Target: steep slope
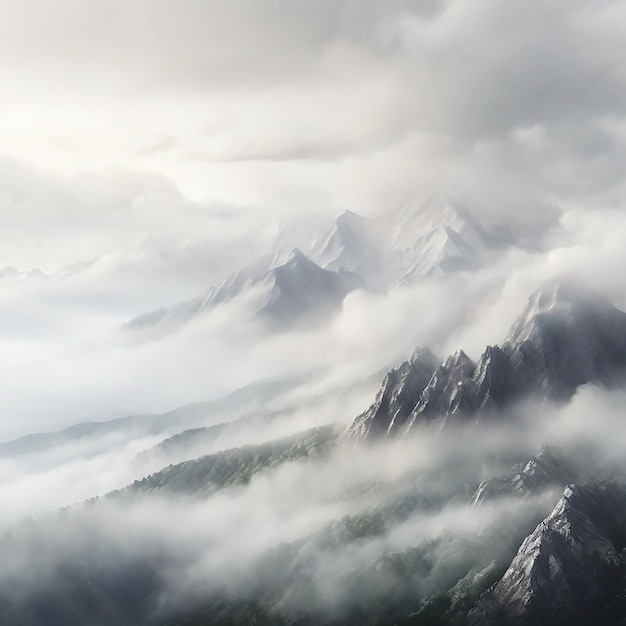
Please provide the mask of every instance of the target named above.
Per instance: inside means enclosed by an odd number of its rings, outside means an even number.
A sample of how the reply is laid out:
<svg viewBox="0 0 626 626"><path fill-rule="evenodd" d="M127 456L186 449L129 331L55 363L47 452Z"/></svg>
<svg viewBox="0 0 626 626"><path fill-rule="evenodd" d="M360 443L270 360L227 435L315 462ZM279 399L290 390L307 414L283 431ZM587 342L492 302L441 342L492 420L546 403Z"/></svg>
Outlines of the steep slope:
<svg viewBox="0 0 626 626"><path fill-rule="evenodd" d="M503 496L524 496L551 488L558 487L562 488L570 482L578 477L578 472L555 448L543 448L536 457L516 464L511 468L508 475L495 477L482 481L472 496L470 504L474 506L482 505Z"/></svg>
<svg viewBox="0 0 626 626"><path fill-rule="evenodd" d="M388 261L392 271L389 276L390 284L406 284L437 273L451 273L456 271L474 269L482 263L488 246L479 226L469 214L452 206L443 196L436 194L417 208L410 204L401 206L389 216L389 235Z"/></svg>
<svg viewBox="0 0 626 626"><path fill-rule="evenodd" d="M256 310L251 314L278 327L286 327L305 321L318 321L339 308L346 294L363 285L359 277L347 272L334 272L322 269L296 248L287 255L267 255L229 277L224 281L198 297L180 304L141 315L124 324L122 328L126 331L155 331L167 332L173 330L192 319L213 309L220 304L257 290Z"/></svg>
<svg viewBox="0 0 626 626"><path fill-rule="evenodd" d="M552 513L526 538L508 569L491 593L485 594L476 609L470 613L470 623L475 624L558 626L568 624L621 624L626 607L623 591L626 581L626 562L623 551L626 544L626 490L625 485L604 481L588 484L568 486Z"/></svg>
<svg viewBox="0 0 626 626"><path fill-rule="evenodd" d="M626 313L617 309L602 295L584 286L583 282L571 277L557 277L547 282L531 296L524 310L512 328L504 347L512 367L511 375L521 389L542 389L546 396L554 400L567 399L579 385L589 382L611 385L622 377L626 361Z"/></svg>
<svg viewBox="0 0 626 626"><path fill-rule="evenodd" d="M427 348L419 347L413 353L410 359L401 364L397 369L393 369L387 373L372 405L363 413L356 418L349 430L349 436L364 440L370 440L382 436L394 434L403 426L412 408L418 401L422 391L431 378L436 367L437 359Z"/></svg>
<svg viewBox="0 0 626 626"><path fill-rule="evenodd" d="M474 218L467 212L455 206L442 194L437 193L428 198L425 202L418 206L408 203L400 206L391 213L390 219L393 226L392 239L394 248L409 248L414 241L416 237L439 229L448 228L456 233L471 247L483 246L484 235Z"/></svg>
<svg viewBox="0 0 626 626"><path fill-rule="evenodd" d="M487 237L472 216L462 209L455 207L441 195L434 195L422 204L407 203L376 217L367 218L347 210L330 222L315 229L309 224L307 229L304 224L290 224L280 227L272 238L269 248L271 254L280 253L290 246L297 246L319 265L330 270L344 270L357 273L371 288L385 290L398 285L408 284L434 275L474 269L484 262L488 248Z"/></svg>
<svg viewBox="0 0 626 626"><path fill-rule="evenodd" d="M265 301L255 315L274 325L283 328L302 322L315 322L320 321L339 309L346 295L356 288L363 287L363 283L357 275L342 271L336 272L322 269L296 248L287 262L271 270L264 279L269 288Z"/></svg>
<svg viewBox="0 0 626 626"><path fill-rule="evenodd" d="M626 365L626 314L612 306L607 300L575 279L560 276L545 282L530 298L522 313L514 324L503 346L488 346L476 364L462 350L449 357L436 370L426 385L416 384L403 395L410 400L403 403L400 412L408 415L400 432L407 432L416 424L440 420L446 422L497 413L518 400L531 399L561 402L569 399L580 385L590 383L611 386L624 380ZM399 409L387 410L381 401L376 417L377 427L373 432L386 435ZM351 429L355 436L361 437L363 416L359 416ZM391 381L386 378L379 393L382 400Z"/></svg>
<svg viewBox="0 0 626 626"><path fill-rule="evenodd" d="M379 252L376 248L373 222L362 216L348 210L333 220L330 225L318 231L311 240L309 256L319 265L327 269L336 270L340 269L356 272L365 278L376 269L377 264L380 263Z"/></svg>
<svg viewBox="0 0 626 626"><path fill-rule="evenodd" d="M399 283L411 282L420 277L426 277L438 273L449 273L477 268L480 262L479 252L468 244L458 233L448 226L444 226L432 230L412 242L409 247L400 253Z"/></svg>

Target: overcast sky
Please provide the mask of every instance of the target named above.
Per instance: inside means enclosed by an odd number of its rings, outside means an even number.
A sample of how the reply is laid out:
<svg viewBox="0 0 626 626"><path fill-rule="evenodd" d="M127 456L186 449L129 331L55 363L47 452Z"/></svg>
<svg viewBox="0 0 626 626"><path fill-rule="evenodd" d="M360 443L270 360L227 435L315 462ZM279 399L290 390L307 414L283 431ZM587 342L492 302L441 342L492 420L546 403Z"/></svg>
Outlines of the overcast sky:
<svg viewBox="0 0 626 626"><path fill-rule="evenodd" d="M626 101L623 28L626 6L616 1L553 0L531 4L523 0L499 1L373 0L133 0L3 0L0 28L0 136L3 153L29 167L66 176L112 168L138 169L166 176L184 195L196 201L297 210L370 210L430 186L473 197L489 214L528 207L533 196L546 193L568 202L615 203L622 199Z"/></svg>
<svg viewBox="0 0 626 626"><path fill-rule="evenodd" d="M486 225L542 227L555 211L569 211L554 250L545 257L512 256L468 290L467 313L452 310L411 333L416 340L425 336L443 350L458 340L479 349L483 340L500 341L461 323L463 316L490 317L503 333L523 300L546 273L574 268L612 288L620 303L621 273L613 271L622 247L626 126L626 4L615 1L554 0L529 4L526 0L385 0L0 0L0 265L54 272L73 263L98 261L89 272L62 284L2 283L0 366L11 369L16 361L107 330L138 313L189 298L260 254L273 221L307 213L331 217L347 209L371 215L436 190L459 199ZM382 339L400 354L407 339L391 321L414 316L408 300L400 313L395 299L384 305L364 298L361 303L370 316L347 304L339 344L350 355L357 330L378 329L381 316L390 321ZM450 286L417 289L417 297L435 297L445 308ZM27 396L32 373L18 375ZM506 304L496 299L514 293Z"/></svg>

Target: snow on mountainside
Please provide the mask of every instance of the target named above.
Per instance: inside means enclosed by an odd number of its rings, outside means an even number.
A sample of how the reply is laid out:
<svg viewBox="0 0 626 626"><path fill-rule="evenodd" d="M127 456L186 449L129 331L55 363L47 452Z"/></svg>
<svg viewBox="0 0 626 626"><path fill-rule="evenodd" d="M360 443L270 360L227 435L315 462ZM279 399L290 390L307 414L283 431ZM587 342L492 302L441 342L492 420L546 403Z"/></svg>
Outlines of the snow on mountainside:
<svg viewBox="0 0 626 626"><path fill-rule="evenodd" d="M455 231L449 227L442 227L430 231L425 235L412 242L408 248L396 254L397 258L396 263L400 266L397 273L400 278L395 282L405 283L437 273L448 273L476 268L480 262L478 253Z"/></svg>
<svg viewBox="0 0 626 626"><path fill-rule="evenodd" d="M586 383L613 385L623 380L626 369L626 314L612 306L610 302L577 280L566 277L558 277L544 283L530 298L502 347L488 346L475 364L461 349L433 371L430 380L415 382L409 393L402 387L403 406L392 411L382 404L383 397L400 397L400 381L391 373L385 380L377 398L369 409L355 420L350 431L353 436L362 439L391 434L395 416L400 412L405 423L400 432L407 432L416 424L438 420L465 420L471 417L500 411L519 399L530 397L560 402L569 399L578 387ZM430 358L422 366L431 367Z"/></svg>
<svg viewBox="0 0 626 626"><path fill-rule="evenodd" d="M367 279L377 272L381 262L380 251L377 247L374 224L371 220L347 210L331 222L331 224L315 233L310 242L310 257L321 266L327 269L336 270L340 269L357 272Z"/></svg>
<svg viewBox="0 0 626 626"><path fill-rule="evenodd" d="M124 330L151 330L161 333L173 330L192 318L253 289L259 290L261 301L256 312L259 317L289 326L307 318L313 321L323 320L328 313L337 309L344 296L353 289L361 287L383 291L437 274L477 268L486 258L487 245L481 231L469 214L453 207L441 196L434 196L421 205L407 204L380 217L369 218L347 211L321 227L306 219L270 229L267 253L199 296L178 304L142 314L123 325Z"/></svg>
<svg viewBox="0 0 626 626"><path fill-rule="evenodd" d="M265 255L252 264L233 274L220 284L197 297L172 307L159 309L136 317L123 325L123 330L156 330L160 332L168 332L223 303L256 289L260 293L253 316L280 327L287 327L301 322L318 321L339 308L344 297L352 290L362 286L362 282L357 275L346 272L334 272L322 269L296 248L285 254Z"/></svg>
<svg viewBox="0 0 626 626"><path fill-rule="evenodd" d="M258 317L281 327L287 327L301 321L315 322L324 319L339 309L344 297L351 291L364 285L357 275L343 271L335 272L322 269L299 250L295 248L288 261L270 271L266 279L270 287L265 301L257 313Z"/></svg>
<svg viewBox="0 0 626 626"><path fill-rule="evenodd" d="M626 540L626 492L624 485L606 481L599 481L588 484L568 486L551 514L525 539L512 563L491 593L487 592L470 615L470 624L518 625L529 624L559 626L569 624L621 624L626 606L623 591L626 580L626 562L623 551Z"/></svg>
<svg viewBox="0 0 626 626"><path fill-rule="evenodd" d="M453 231L472 248L479 248L485 245L481 230L472 216L467 212L455 207L441 194L435 194L429 198L422 204L416 207L412 204L402 204L390 215L389 220L392 229L391 240L394 249L407 249L413 247L415 239L437 230L446 229Z"/></svg>
<svg viewBox="0 0 626 626"><path fill-rule="evenodd" d="M469 213L453 206L442 195L435 195L422 204L407 203L382 215L370 219L347 210L328 224L316 229L290 224L277 229L269 247L271 253L279 252L287 246L297 246L319 265L327 269L352 271L360 275L370 288L386 290L397 285L410 283L435 274L474 269L485 261L488 246L484 233Z"/></svg>
<svg viewBox="0 0 626 626"><path fill-rule="evenodd" d="M488 247L481 229L469 213L454 207L441 195L434 195L421 205L416 207L410 204L401 206L389 216L389 253L394 276L390 277L392 285L408 283L436 273L446 273L477 268L484 261Z"/></svg>
<svg viewBox="0 0 626 626"><path fill-rule="evenodd" d="M373 403L364 413L357 417L350 429L350 435L362 440L394 434L404 425L412 406L416 404L424 388L430 380L437 366L437 359L427 348L419 347L414 352L409 360L387 373Z"/></svg>

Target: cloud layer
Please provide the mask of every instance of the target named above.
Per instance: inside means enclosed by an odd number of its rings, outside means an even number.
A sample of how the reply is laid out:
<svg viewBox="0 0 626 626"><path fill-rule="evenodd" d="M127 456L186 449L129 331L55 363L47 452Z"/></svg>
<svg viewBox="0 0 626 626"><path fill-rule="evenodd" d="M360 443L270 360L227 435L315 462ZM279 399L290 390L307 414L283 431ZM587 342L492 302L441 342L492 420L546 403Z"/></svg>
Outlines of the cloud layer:
<svg viewBox="0 0 626 626"><path fill-rule="evenodd" d="M284 0L270 0L262 9L249 0L200 2L185 0L173 7L157 0L94 2L88 8L70 0L54 3L9 1L0 35L0 83L6 95L0 132L7 152L35 164L68 172L114 165L162 171L195 197L214 197L234 203L251 203L291 210L375 209L379 204L436 186L453 190L477 204L490 219L526 221L546 210L546 198L606 205L620 202L624 193L621 172L626 102L621 62L625 46L620 27L624 9L616 0L598 6L563 0L535 7L518 0L503 6L493 0L481 0L470 7L460 0L386 3L384 11L376 2L306 0L295 5Z"/></svg>

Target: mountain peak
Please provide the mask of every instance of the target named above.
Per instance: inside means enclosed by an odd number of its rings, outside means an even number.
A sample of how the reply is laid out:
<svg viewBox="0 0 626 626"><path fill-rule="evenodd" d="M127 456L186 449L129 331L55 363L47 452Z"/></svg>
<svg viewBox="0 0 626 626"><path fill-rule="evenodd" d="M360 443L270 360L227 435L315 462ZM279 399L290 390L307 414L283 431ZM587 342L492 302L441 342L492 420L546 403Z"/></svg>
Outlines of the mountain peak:
<svg viewBox="0 0 626 626"><path fill-rule="evenodd" d="M360 222L366 219L365 217L359 214L348 209L346 209L343 213L338 216L335 221L346 221L348 220L353 221Z"/></svg>
<svg viewBox="0 0 626 626"><path fill-rule="evenodd" d="M556 306L573 305L592 301L597 302L604 299L601 295L585 285L585 283L577 276L569 274L559 274L543 282L531 296L530 300L542 311L550 310Z"/></svg>
<svg viewBox="0 0 626 626"><path fill-rule="evenodd" d="M622 550L625 538L623 524L626 508L626 494L623 484L601 480L581 485L569 485L552 512L523 542L511 564L497 585L481 598L477 607L471 614L470 624L495 623L491 620L497 616L497 624L549 624L592 623L613 624L622 623L623 605L620 601L626 568Z"/></svg>
<svg viewBox="0 0 626 626"><path fill-rule="evenodd" d="M397 368L391 370L387 373L373 402L368 409L355 419L348 432L349 436L363 441L395 435L404 427L407 418L419 400L422 392L429 382L437 367L438 359L431 351L423 346L418 346L413 352L409 360L404 362Z"/></svg>
<svg viewBox="0 0 626 626"><path fill-rule="evenodd" d="M426 362L431 363L433 372L439 362L431 350L426 347L422 345L418 345L413 351L409 359L409 363L413 363L417 361L422 361Z"/></svg>
<svg viewBox="0 0 626 626"><path fill-rule="evenodd" d="M312 263L304 253L298 247L294 247L290 252L287 262L288 263L292 261L296 261L300 262L305 261Z"/></svg>
<svg viewBox="0 0 626 626"><path fill-rule="evenodd" d="M437 367L426 386L416 386L410 394L403 389L403 395L396 394L397 398L410 398L410 402L391 411L385 403L388 394L384 385L378 402L366 417L374 415L379 425L377 433L391 433L390 426L394 424L394 411L403 415L402 432L408 432L416 424L440 420L444 425L449 418L466 419L475 416L479 419L498 413L523 397L560 402L570 399L580 385L591 383L613 386L626 380L626 314L575 278L559 276L545 282L535 291L513 329L510 338L502 347L488 346L476 364L463 350L458 350ZM354 432L359 433L363 420L361 415L355 422ZM410 360L407 366L423 360L419 356Z"/></svg>
<svg viewBox="0 0 626 626"><path fill-rule="evenodd" d="M309 271L316 270L323 271L323 269L303 252L300 248L295 247L283 258L282 262L276 264L272 269L273 272L286 269L296 269Z"/></svg>
<svg viewBox="0 0 626 626"><path fill-rule="evenodd" d="M519 343L534 336L541 329L543 321L548 318L565 323L572 323L582 315L586 315L614 310L613 305L603 296L589 287L577 276L562 274L553 277L547 280L538 287L529 298L522 312L512 327L507 339L508 343Z"/></svg>

